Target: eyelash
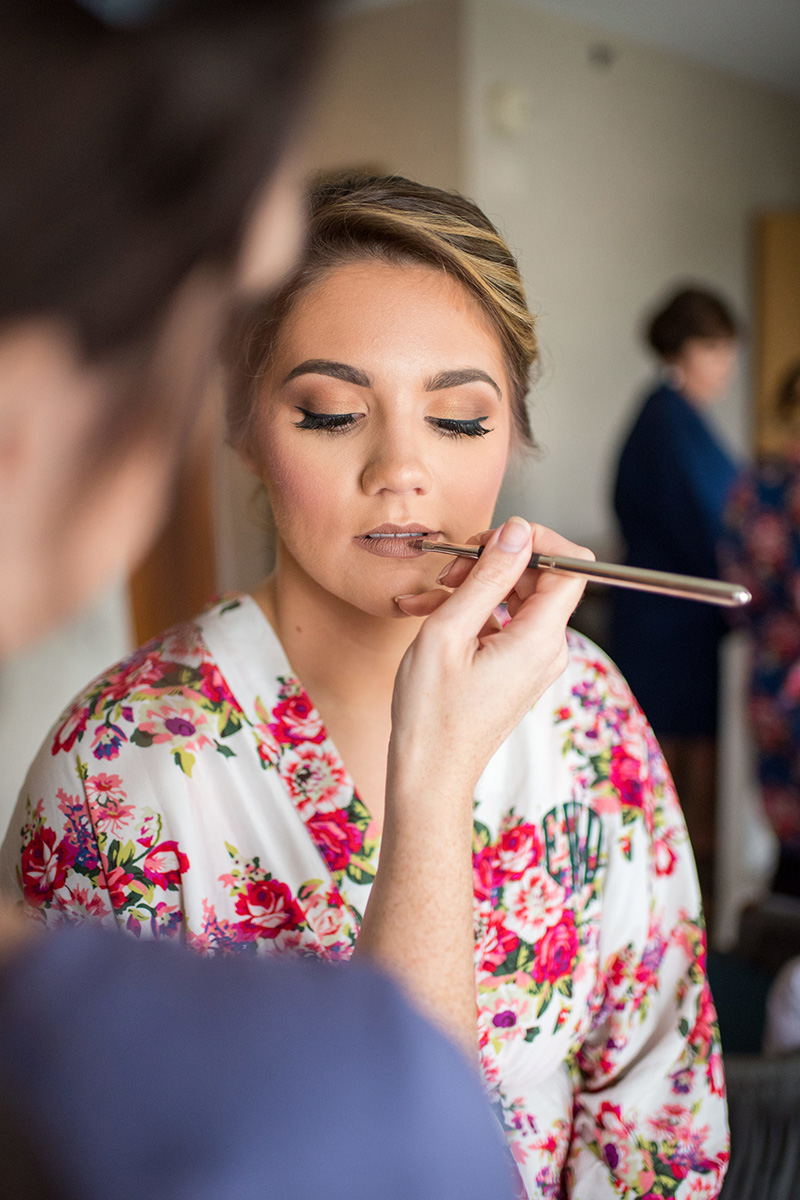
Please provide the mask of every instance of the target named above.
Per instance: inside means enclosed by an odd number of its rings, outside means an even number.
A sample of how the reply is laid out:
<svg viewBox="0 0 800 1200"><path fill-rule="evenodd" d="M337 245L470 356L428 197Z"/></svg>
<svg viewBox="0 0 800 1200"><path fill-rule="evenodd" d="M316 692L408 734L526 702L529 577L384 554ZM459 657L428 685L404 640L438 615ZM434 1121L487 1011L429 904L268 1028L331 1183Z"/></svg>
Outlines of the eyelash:
<svg viewBox="0 0 800 1200"><path fill-rule="evenodd" d="M303 420L294 423L297 429L320 431L331 434L343 432L354 427L360 414L337 414L315 413L297 406L299 412L303 413ZM481 424L487 417L464 420L427 417L426 421L438 431L441 436L453 438L467 437L471 438L484 436L492 431Z"/></svg>

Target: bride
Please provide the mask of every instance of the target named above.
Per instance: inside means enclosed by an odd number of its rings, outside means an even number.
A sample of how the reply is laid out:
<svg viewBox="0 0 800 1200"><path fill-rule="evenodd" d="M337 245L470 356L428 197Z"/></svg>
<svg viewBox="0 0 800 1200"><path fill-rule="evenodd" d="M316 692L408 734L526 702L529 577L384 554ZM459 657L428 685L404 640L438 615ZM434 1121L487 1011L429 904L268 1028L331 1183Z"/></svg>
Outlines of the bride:
<svg viewBox="0 0 800 1200"><path fill-rule="evenodd" d="M234 338L228 408L230 439L267 490L278 542L276 570L252 594L227 597L188 625L171 630L90 684L49 736L27 778L3 853L5 879L44 920L93 918L138 936L185 938L197 951L303 952L335 960L366 954L384 964L470 1053L476 1053L519 1169L521 1195L716 1197L728 1157L723 1085L714 1010L705 976L704 931L691 852L670 779L650 729L621 677L597 648L563 628L581 592L575 580L526 572L497 618L498 554L504 550L522 565L532 551L588 556L555 533L517 518L486 534L509 456L532 440L524 401L537 342L514 257L485 216L464 198L395 177L323 185L311 196L311 233L302 263L275 303L249 312ZM414 545L420 535L453 543L478 537L497 551L472 564L446 561ZM465 656L458 620L468 629L477 602L487 622ZM508 694L503 727L487 701L500 688ZM485 679L485 691L459 686L467 671ZM514 670L507 670L508 647L519 644Z"/></svg>

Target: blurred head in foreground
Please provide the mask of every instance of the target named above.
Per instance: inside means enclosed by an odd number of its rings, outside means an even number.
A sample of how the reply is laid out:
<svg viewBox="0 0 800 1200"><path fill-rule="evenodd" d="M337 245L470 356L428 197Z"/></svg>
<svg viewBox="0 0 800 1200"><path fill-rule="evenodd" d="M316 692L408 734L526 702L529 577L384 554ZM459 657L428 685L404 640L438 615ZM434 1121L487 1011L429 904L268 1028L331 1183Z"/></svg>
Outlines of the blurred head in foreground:
<svg viewBox="0 0 800 1200"><path fill-rule="evenodd" d="M0 415L0 657L40 634L140 556L156 530L180 444L201 398L217 344L219 326L235 289L269 291L291 264L301 238L301 204L285 158L316 47L321 0L126 0L126 4L87 0L85 8L69 0L0 1ZM125 24L96 16L104 8L127 17Z"/></svg>

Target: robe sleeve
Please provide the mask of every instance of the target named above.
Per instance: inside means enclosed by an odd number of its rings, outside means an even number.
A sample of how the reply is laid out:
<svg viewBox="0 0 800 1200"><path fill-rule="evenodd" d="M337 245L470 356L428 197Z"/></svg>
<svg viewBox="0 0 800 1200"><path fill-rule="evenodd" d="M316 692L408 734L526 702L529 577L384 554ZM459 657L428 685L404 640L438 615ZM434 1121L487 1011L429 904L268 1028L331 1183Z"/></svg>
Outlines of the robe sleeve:
<svg viewBox="0 0 800 1200"><path fill-rule="evenodd" d="M115 924L108 879L86 795L86 770L81 771L80 756L59 745L58 738L69 722L82 720L76 703L57 728L49 733L32 764L22 788L0 854L0 889L5 897L22 903L29 913L47 924L58 924L90 919L111 927Z"/></svg>
<svg viewBox="0 0 800 1200"><path fill-rule="evenodd" d="M589 1028L574 1065L576 1080L573 1139L568 1168L568 1195L575 1200L609 1200L614 1197L710 1200L719 1193L728 1159L728 1127L718 1029L705 969L705 937L696 873L682 815L657 742L641 716L642 747L635 807L623 811L611 849L600 943L600 971L590 1007Z"/></svg>
<svg viewBox="0 0 800 1200"><path fill-rule="evenodd" d="M132 759L130 740L97 701L105 682L77 699L58 725L49 733L28 772L0 856L0 891L22 902L27 910L49 926L89 921L154 938L181 936L186 926L180 902L182 878L189 865L188 857L166 831L166 821L151 787L145 787ZM177 770L166 751L159 756ZM124 709L128 697L118 700Z"/></svg>

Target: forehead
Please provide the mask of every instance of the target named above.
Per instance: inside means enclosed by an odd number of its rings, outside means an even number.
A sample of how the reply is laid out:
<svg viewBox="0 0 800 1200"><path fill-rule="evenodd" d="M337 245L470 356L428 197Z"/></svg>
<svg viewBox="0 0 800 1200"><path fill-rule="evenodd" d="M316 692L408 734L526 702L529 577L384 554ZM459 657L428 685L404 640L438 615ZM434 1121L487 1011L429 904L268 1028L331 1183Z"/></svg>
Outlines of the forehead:
<svg viewBox="0 0 800 1200"><path fill-rule="evenodd" d="M282 367L289 358L327 357L375 368L440 369L444 366L484 367L503 376L497 381L507 390L502 341L478 300L464 285L442 270L420 264L398 264L375 260L361 260L330 269L301 295L283 325L276 349Z"/></svg>

